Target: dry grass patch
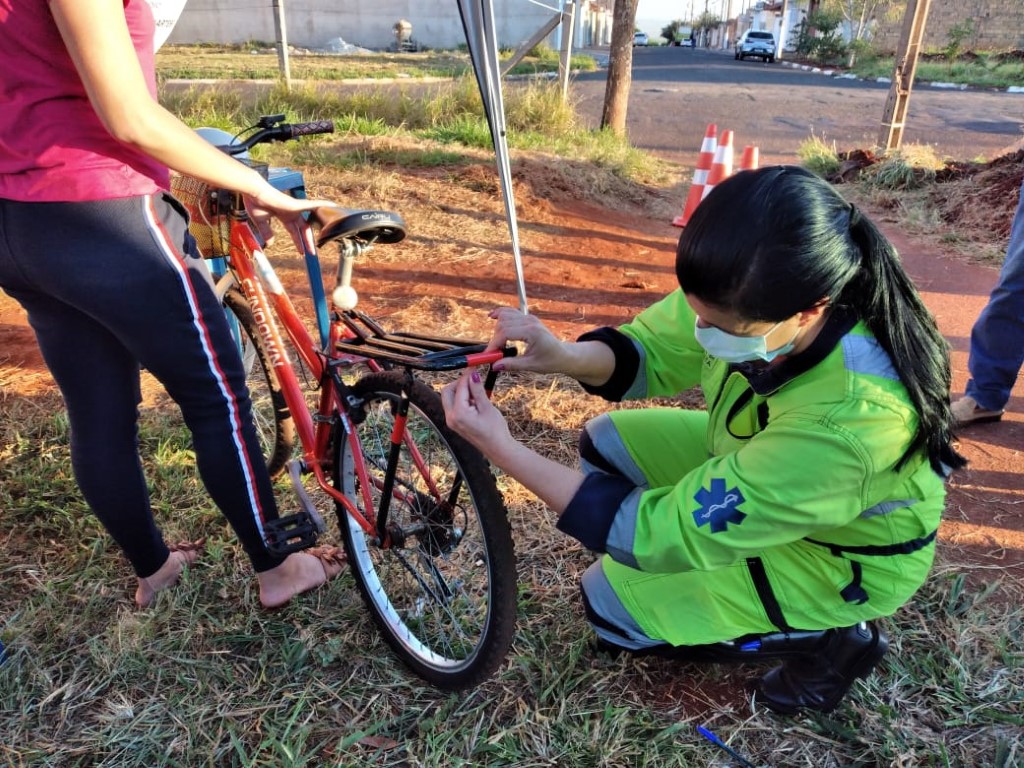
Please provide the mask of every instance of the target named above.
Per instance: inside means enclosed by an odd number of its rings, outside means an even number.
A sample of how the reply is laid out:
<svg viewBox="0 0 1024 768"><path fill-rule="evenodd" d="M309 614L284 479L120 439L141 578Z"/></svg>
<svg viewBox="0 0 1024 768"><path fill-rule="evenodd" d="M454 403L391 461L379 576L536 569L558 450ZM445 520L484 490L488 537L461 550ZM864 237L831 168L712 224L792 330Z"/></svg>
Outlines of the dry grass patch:
<svg viewBox="0 0 1024 768"><path fill-rule="evenodd" d="M161 398L148 399L141 411L140 447L160 522L170 538L207 536L208 551L177 588L161 595L151 610L133 610L129 569L82 501L70 476L66 425L57 396L48 391L29 396L7 392L0 399L0 631L10 658L0 670L0 763L16 766L445 766L641 766L683 768L726 764L724 756L694 731L705 724L756 765L837 768L841 766L1015 766L1024 760L1024 599L1020 583L997 572L973 573L968 551L941 546L934 576L911 602L885 623L895 648L876 675L857 685L834 715L783 718L752 710L743 684L765 667L698 666L659 659L610 658L595 652L578 596L579 578L595 556L554 528L554 516L515 480L499 477L516 541L519 585L518 632L508 661L494 678L474 690L451 696L426 687L399 665L375 632L348 575L276 612L261 611L245 557L198 481L189 439L174 408ZM367 310L395 327L428 328L451 335L487 338L486 308L510 301L507 236L491 158L467 149L458 162L410 168L395 160L416 149L406 136L363 138L345 136L273 160L302 167L312 191L351 207L395 208L406 218L410 233L405 243L375 248L356 269L355 282ZM529 239L556 230L557 200L585 200L606 217L630 212L670 221L658 189L581 161L536 153L514 157L515 193L530 210ZM494 396L516 436L545 456L574 462L579 430L587 420L612 408L652 404L608 405L561 377L514 374L501 376ZM272 254L287 285L301 286L301 264L276 249ZM658 405L700 408L700 396L691 392ZM329 281L334 258L324 256Z"/></svg>
<svg viewBox="0 0 1024 768"><path fill-rule="evenodd" d="M145 612L131 608L129 571L81 502L67 473L66 428L52 398L8 398L0 402L0 508L5 556L0 572L0 630L11 658L0 670L0 759L9 765L112 766L453 766L722 766L722 755L695 733L695 725L707 725L758 766L1014 766L1022 759L1024 622L1020 585L996 579L983 589L964 589L963 566L944 550L930 584L887 624L894 647L878 673L857 686L835 715L782 718L750 709L744 683L766 667L695 666L659 659L610 658L594 652L578 596L578 580L594 556L554 529L554 516L516 482L500 477L516 540L519 568L519 628L508 662L494 679L472 691L450 696L423 686L400 667L374 631L348 576L276 613L261 611L244 557L205 496L190 465L187 434L167 407L143 409L143 455L159 502L158 517L171 534L207 534L210 549L179 585ZM495 397L518 437L545 455L571 461L580 426L608 407L560 377L519 374L502 377ZM446 312L453 331L472 330L473 324L450 305L422 299L409 308L409 317Z"/></svg>

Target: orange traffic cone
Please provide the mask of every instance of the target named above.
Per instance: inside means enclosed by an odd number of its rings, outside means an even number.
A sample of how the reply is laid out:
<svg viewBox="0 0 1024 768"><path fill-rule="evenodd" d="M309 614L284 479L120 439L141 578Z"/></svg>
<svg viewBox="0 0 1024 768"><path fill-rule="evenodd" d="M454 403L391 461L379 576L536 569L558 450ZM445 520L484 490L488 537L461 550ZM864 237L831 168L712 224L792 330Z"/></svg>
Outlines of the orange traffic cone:
<svg viewBox="0 0 1024 768"><path fill-rule="evenodd" d="M715 156L717 127L715 124L708 124L704 138L702 142L700 152L691 185L682 212L673 220L672 225L679 227L684 227L698 204L701 200L704 187Z"/></svg>
<svg viewBox="0 0 1024 768"><path fill-rule="evenodd" d="M759 166L759 148L755 145L748 145L744 147L739 166L741 170L756 170Z"/></svg>
<svg viewBox="0 0 1024 768"><path fill-rule="evenodd" d="M722 182L732 174L733 154L733 131L727 130L722 133L722 138L716 149L714 160L702 193L702 200L707 197L713 187Z"/></svg>

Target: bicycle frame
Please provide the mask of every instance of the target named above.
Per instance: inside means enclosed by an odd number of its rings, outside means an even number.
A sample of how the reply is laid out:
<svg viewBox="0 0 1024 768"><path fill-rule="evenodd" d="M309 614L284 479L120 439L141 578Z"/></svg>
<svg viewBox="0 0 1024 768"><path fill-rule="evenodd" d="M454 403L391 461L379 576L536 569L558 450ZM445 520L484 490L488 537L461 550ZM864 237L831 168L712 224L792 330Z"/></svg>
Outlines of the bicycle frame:
<svg viewBox="0 0 1024 768"><path fill-rule="evenodd" d="M309 224L301 224L301 237L320 338L319 345L304 325L239 203L231 217L229 254L226 274L217 282L220 295L235 283L249 302L261 339L293 419L301 446L304 469L313 473L320 488L347 511L363 530L385 548L392 544L386 527L391 498L404 499L394 483L400 446L405 445L432 495L440 500L440 492L412 438L405 431L409 402L406 395L399 404L390 440L391 448L383 481L370 477L349 413L350 403L342 401L347 388L336 368L341 364L360 363L372 371L384 371L385 365L346 342L351 340L366 341L367 335L360 332L359 323L369 326L376 340L386 336L368 317L350 310L330 318L320 270L320 261ZM339 425L349 443L367 514L363 514L352 500L332 485L325 473L334 425ZM449 348L460 343L458 361L434 367L441 369L487 364L502 358L506 351L481 352L480 345L403 333L402 340L418 340ZM311 413L283 341L281 328L320 386L320 402L315 415ZM376 353L386 361L409 359L388 349ZM381 493L381 508L374 511L370 487L375 485ZM493 384L494 371L488 375L489 389Z"/></svg>
<svg viewBox="0 0 1024 768"><path fill-rule="evenodd" d="M514 544L505 501L484 456L446 426L440 395L416 373L450 371L491 363L517 353L513 346L491 351L484 342L386 330L356 307L359 298L351 283L355 259L375 247L404 240L407 227L399 214L383 210L353 210L329 206L304 213L295 232L297 249L304 259L313 312L298 313L268 257L263 240L247 214L242 196L193 176L173 175L171 190L187 209L195 250L205 259L236 342L253 396L253 420L271 477L286 468L300 511L261 521L267 551L282 558L313 546L328 527L324 519L333 500L339 533L356 585L385 641L414 672L439 687L455 690L479 683L504 661L514 635L517 595ZM282 114L265 116L233 136L217 129L199 129L203 138L258 172L280 191L297 198L306 198L302 173L252 160L247 152L256 145L334 131L330 120L290 124ZM318 249L337 246L336 283L327 298ZM497 374L492 365L483 384L489 396Z"/></svg>

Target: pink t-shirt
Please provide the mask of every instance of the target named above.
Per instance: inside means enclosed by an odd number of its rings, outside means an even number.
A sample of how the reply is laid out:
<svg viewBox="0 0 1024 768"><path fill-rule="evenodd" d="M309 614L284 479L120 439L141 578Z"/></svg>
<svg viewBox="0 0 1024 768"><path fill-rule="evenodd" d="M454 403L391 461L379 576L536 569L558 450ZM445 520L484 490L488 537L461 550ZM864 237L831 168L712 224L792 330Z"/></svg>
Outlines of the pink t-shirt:
<svg viewBox="0 0 1024 768"><path fill-rule="evenodd" d="M168 187L168 171L161 163L113 138L96 115L51 14L47 0L0 0L0 109L0 198L36 202L101 200L149 194ZM153 42L154 18L146 0L123 0L125 15L137 54L154 99L156 95Z"/></svg>

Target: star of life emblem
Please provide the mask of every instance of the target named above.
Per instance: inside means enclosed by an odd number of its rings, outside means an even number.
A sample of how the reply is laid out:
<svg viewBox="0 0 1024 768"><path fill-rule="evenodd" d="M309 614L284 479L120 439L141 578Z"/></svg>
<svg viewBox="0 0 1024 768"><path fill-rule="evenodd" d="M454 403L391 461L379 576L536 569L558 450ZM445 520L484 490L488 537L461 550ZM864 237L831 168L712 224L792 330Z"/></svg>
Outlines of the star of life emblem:
<svg viewBox="0 0 1024 768"><path fill-rule="evenodd" d="M718 533L726 531L729 523L738 525L747 517L745 513L736 508L745 501L741 491L736 487L726 490L726 483L724 478L711 478L709 489L702 488L694 495L694 499L700 506L693 513L695 524L699 527L709 524L711 533Z"/></svg>

